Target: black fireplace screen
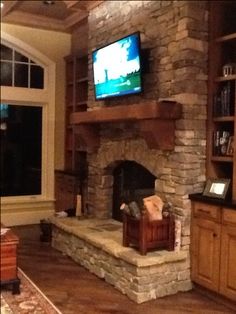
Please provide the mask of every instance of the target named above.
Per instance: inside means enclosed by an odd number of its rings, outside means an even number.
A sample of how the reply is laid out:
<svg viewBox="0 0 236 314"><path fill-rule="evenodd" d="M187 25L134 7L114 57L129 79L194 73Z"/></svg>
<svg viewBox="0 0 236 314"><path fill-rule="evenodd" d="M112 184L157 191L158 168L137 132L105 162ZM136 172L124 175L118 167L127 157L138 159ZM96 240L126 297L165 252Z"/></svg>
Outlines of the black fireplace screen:
<svg viewBox="0 0 236 314"><path fill-rule="evenodd" d="M113 173L114 178L113 193L113 203L112 218L119 221L122 221L122 213L120 209L120 206L123 202L128 203L132 201L135 201L142 206L142 199L147 196L154 194L155 183L156 177L149 172L146 168L139 164L133 161L124 161L116 167Z"/></svg>

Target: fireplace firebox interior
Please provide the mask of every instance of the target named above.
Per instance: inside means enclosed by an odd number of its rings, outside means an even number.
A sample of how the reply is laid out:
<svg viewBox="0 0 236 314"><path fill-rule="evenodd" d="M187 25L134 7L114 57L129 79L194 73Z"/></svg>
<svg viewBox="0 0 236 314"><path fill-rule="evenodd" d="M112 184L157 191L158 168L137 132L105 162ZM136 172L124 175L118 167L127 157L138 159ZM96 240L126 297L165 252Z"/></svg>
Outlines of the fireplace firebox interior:
<svg viewBox="0 0 236 314"><path fill-rule="evenodd" d="M134 161L124 161L115 168L113 174L114 178L113 193L113 203L112 218L119 221L122 221L122 212L120 209L121 203L128 203L132 201L136 201L141 208L143 206L142 199L147 196L154 194L154 190L156 177L149 172L146 168L139 164Z"/></svg>

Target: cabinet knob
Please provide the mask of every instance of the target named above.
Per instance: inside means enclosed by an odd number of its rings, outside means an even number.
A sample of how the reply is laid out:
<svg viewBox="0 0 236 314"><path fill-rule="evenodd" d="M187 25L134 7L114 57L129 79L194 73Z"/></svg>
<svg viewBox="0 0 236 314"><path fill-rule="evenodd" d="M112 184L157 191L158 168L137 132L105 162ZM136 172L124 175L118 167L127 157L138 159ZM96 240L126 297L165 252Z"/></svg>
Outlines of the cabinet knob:
<svg viewBox="0 0 236 314"><path fill-rule="evenodd" d="M213 233L213 237L217 237L217 234L215 233Z"/></svg>

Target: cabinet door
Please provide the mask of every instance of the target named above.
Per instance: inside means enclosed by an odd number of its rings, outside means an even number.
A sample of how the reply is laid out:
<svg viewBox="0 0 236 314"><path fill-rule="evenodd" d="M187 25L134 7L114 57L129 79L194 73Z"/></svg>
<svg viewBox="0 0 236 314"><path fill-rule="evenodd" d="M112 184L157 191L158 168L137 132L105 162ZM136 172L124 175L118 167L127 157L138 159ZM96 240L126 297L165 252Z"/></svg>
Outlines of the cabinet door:
<svg viewBox="0 0 236 314"><path fill-rule="evenodd" d="M220 293L235 301L236 299L236 227L227 225L222 227L222 231L221 254L221 264L220 275L221 273L220 280Z"/></svg>
<svg viewBox="0 0 236 314"><path fill-rule="evenodd" d="M192 268L191 271L192 280L201 285L205 287L213 290L218 292L219 282L220 244L220 236L221 226L215 222L206 220L204 219L199 218L193 219L192 226L192 233L191 264Z"/></svg>

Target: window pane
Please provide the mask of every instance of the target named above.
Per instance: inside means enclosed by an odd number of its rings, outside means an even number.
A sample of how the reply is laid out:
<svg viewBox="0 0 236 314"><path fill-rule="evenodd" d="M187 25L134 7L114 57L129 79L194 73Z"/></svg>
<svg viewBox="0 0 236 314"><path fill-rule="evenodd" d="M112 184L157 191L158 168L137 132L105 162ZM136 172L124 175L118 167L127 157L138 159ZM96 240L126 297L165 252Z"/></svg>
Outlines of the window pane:
<svg viewBox="0 0 236 314"><path fill-rule="evenodd" d="M8 105L8 118L5 120L6 126L1 132L0 163L1 167L0 176L0 184L1 196L10 196L33 195L41 194L41 175L42 135L42 108L38 107L24 106Z"/></svg>
<svg viewBox="0 0 236 314"><path fill-rule="evenodd" d="M29 59L23 55L15 51L15 61L28 63L29 61Z"/></svg>
<svg viewBox="0 0 236 314"><path fill-rule="evenodd" d="M42 67L38 66L31 65L30 80L30 88L34 88L43 89L44 87L44 71Z"/></svg>
<svg viewBox="0 0 236 314"><path fill-rule="evenodd" d="M15 79L14 86L19 87L28 87L28 65L22 64L15 64Z"/></svg>
<svg viewBox="0 0 236 314"><path fill-rule="evenodd" d="M12 49L7 47L3 45L1 45L1 60L12 60L13 53L11 52L13 52Z"/></svg>
<svg viewBox="0 0 236 314"><path fill-rule="evenodd" d="M6 62L1 61L1 86L12 86L12 63Z"/></svg>

